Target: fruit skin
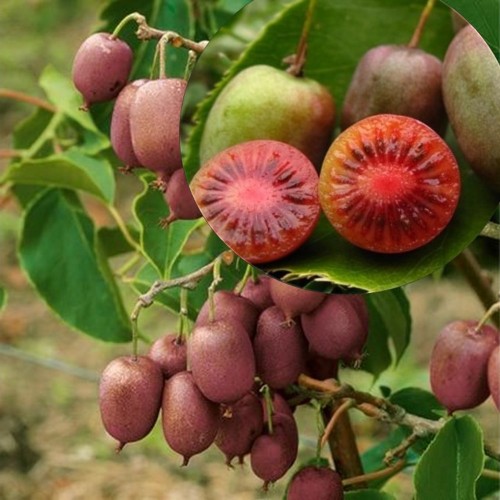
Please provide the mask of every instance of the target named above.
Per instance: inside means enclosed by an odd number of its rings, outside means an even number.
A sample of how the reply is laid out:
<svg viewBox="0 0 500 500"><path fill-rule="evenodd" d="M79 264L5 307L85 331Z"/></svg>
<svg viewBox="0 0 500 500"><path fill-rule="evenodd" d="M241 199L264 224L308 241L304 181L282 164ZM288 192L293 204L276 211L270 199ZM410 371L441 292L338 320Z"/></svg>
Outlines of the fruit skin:
<svg viewBox="0 0 500 500"><path fill-rule="evenodd" d="M365 321L360 316L355 302L349 295L329 295L315 310L308 314L301 315L302 328L311 348L322 357L334 360L342 360L358 362L361 358L363 349L367 340L368 332Z"/></svg>
<svg viewBox="0 0 500 500"><path fill-rule="evenodd" d="M275 304L274 303L270 293L270 283L272 279L266 275L259 275L255 281L252 278L248 279L240 294L243 297L251 301L261 311Z"/></svg>
<svg viewBox="0 0 500 500"><path fill-rule="evenodd" d="M139 87L149 81L146 79L140 79L132 82L125 86L118 95L114 105L111 122L110 131L110 138L113 149L115 153L125 166L130 168L135 167L139 167L140 163L133 150L130 128L130 108Z"/></svg>
<svg viewBox="0 0 500 500"><path fill-rule="evenodd" d="M142 166L156 172L165 172L172 174L183 167L182 162L180 144L180 128L182 104L187 84L185 80L176 78L164 78L156 80L152 80L139 87L130 109L130 126L133 149Z"/></svg>
<svg viewBox="0 0 500 500"><path fill-rule="evenodd" d="M169 446L183 457L183 465L187 465L191 457L207 449L214 441L220 426L220 414L218 405L206 399L197 387L190 372L184 371L176 374L166 381L164 386L162 404L162 426L165 439Z"/></svg>
<svg viewBox="0 0 500 500"><path fill-rule="evenodd" d="M250 452L253 443L257 437L262 433L263 427L263 417L261 404L259 399L254 392L250 392L229 408L230 416L223 415L221 421L220 428L215 440L215 445L226 455L226 464L231 466L231 461L237 456L241 463L245 454Z"/></svg>
<svg viewBox="0 0 500 500"><path fill-rule="evenodd" d="M318 177L315 168L299 150L285 143L269 140L257 140L239 144L222 151L203 165L193 178L190 185L194 197L204 217L219 237L238 255L251 264L265 263L275 261L292 253L308 239L317 224L320 213L317 190Z"/></svg>
<svg viewBox="0 0 500 500"><path fill-rule="evenodd" d="M412 118L396 115L385 114L368 117L358 122L339 135L326 154L319 181L319 197L324 213L336 231L354 245L367 250L382 253L401 253L411 251L428 243L439 235L450 222L458 204L461 184L457 162L450 149L437 133L421 122Z"/></svg>
<svg viewBox="0 0 500 500"><path fill-rule="evenodd" d="M146 356L122 356L111 361L104 370L101 376L99 386L99 402L102 421L107 432L119 442L118 451L127 443L140 440L150 432L158 418L161 402L163 386L163 375L159 366Z"/></svg>
<svg viewBox="0 0 500 500"><path fill-rule="evenodd" d="M200 146L200 159L203 164L218 153L234 145L257 139L269 139L283 142L291 145L302 151L318 168L330 141L335 118L335 108L333 99L328 90L316 81L306 78L293 76L280 69L265 65L257 65L242 70L227 84L217 98L208 115Z"/></svg>
<svg viewBox="0 0 500 500"><path fill-rule="evenodd" d="M193 197L183 169L178 169L173 173L168 182L164 196L170 210L170 214L164 223L168 224L176 220L193 220L202 217L202 215Z"/></svg>
<svg viewBox="0 0 500 500"><path fill-rule="evenodd" d="M342 500L344 496L341 476L335 471L329 468L323 467L307 466L303 468L292 477L287 493L286 500L304 500L308 499L321 500Z"/></svg>
<svg viewBox="0 0 500 500"><path fill-rule="evenodd" d="M234 293L235 292L224 290L219 290L214 293L213 299L214 301L214 320L227 322L231 323L236 322L243 326L252 340L254 336L259 315L259 311L253 303L247 299ZM209 325L209 317L210 303L208 299L203 305L198 314L195 324L196 327L201 326Z"/></svg>
<svg viewBox="0 0 500 500"><path fill-rule="evenodd" d="M195 326L188 341L188 363L191 368L194 380L202 393L210 400L219 403L233 403L240 399L253 388L255 373L255 360L251 342L249 337L243 326L236 322L215 321L204 326Z"/></svg>
<svg viewBox="0 0 500 500"><path fill-rule="evenodd" d="M132 67L133 53L130 47L123 41L117 38L112 38L110 33L100 32L92 35L86 39L78 49L73 62L72 75L74 85L81 93L84 99L82 109L87 110L89 106L97 102L107 101L115 98L126 84Z"/></svg>
<svg viewBox="0 0 500 500"><path fill-rule="evenodd" d="M442 405L447 408L449 413L459 410L474 408L486 400L490 393L488 388L487 369L489 357L499 342L499 332L493 327L485 325L476 333L477 322L470 320L459 320L447 324L439 333L431 355L430 364L430 382L433 393Z"/></svg>
<svg viewBox="0 0 500 500"><path fill-rule="evenodd" d="M442 61L420 49L394 45L382 45L371 49L362 57L354 73L344 101L342 115L342 128L347 128L356 122L368 116L380 114L392 114L409 116L422 121L442 136L445 132L447 120L444 106L441 86L442 82Z"/></svg>
<svg viewBox="0 0 500 500"><path fill-rule="evenodd" d="M500 346L496 346L489 357L487 374L488 378L488 385L490 393L497 408L500 412Z"/></svg>
<svg viewBox="0 0 500 500"><path fill-rule="evenodd" d="M148 357L151 359L161 368L165 378L169 378L176 373L187 370L187 348L186 343L178 338L178 334L167 334L154 341L149 350Z"/></svg>
<svg viewBox="0 0 500 500"><path fill-rule="evenodd" d="M307 353L307 343L299 324L287 325L282 311L276 305L264 310L260 316L257 325L257 331L253 343L256 362L257 374L265 384L274 389L281 389L296 381L300 373L304 370Z"/></svg>
<svg viewBox="0 0 500 500"><path fill-rule="evenodd" d="M449 46L444 59L443 68L443 96L450 123L460 148L471 167L490 187L500 193L500 142L498 138L497 130L500 119L500 65L490 48L475 29L471 26L467 26L458 32Z"/></svg>
<svg viewBox="0 0 500 500"><path fill-rule="evenodd" d="M294 418L283 414L278 414L273 417L273 434L269 434L265 433L256 438L252 446L250 454L251 463L251 467L253 471L260 479L264 480L264 489L267 489L268 484L276 481L282 477L290 468L297 458L298 446L298 433L296 424Z"/></svg>
<svg viewBox="0 0 500 500"><path fill-rule="evenodd" d="M287 322L291 322L293 319L301 314L310 312L318 307L329 294L303 289L294 285L290 285L279 280L273 279L270 284L270 290L271 296L274 302L283 312Z"/></svg>

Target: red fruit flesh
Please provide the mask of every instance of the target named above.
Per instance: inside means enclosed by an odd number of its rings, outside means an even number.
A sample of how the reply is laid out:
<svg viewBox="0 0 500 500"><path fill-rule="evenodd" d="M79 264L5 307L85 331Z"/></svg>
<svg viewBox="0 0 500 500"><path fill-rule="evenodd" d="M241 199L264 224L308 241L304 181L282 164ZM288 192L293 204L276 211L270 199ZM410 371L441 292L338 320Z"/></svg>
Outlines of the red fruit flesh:
<svg viewBox="0 0 500 500"><path fill-rule="evenodd" d="M164 197L170 209L170 214L167 220L168 223L178 220L191 220L200 218L202 215L193 197L187 181L185 173L183 169L179 169L174 172L168 182Z"/></svg>
<svg viewBox="0 0 500 500"><path fill-rule="evenodd" d="M493 351L490 356L488 363L488 384L491 395L496 406L499 411L500 409L500 346L497 346Z"/></svg>
<svg viewBox="0 0 500 500"><path fill-rule="evenodd" d="M371 251L385 253L400 253L419 248L438 236L449 223L457 207L460 191L460 177L457 163L447 144L431 129L417 120L407 117L395 115L376 115L360 121L346 130L336 139L327 153L320 176L319 189L321 206L333 227L352 244Z"/></svg>
<svg viewBox="0 0 500 500"><path fill-rule="evenodd" d="M82 109L87 109L93 103L110 100L117 96L127 82L132 65L133 55L131 48L123 41L117 38L112 38L110 33L95 33L86 39L79 48L74 59L72 73L74 85L82 94L84 98Z"/></svg>
<svg viewBox="0 0 500 500"><path fill-rule="evenodd" d="M254 281L251 277L246 283L241 292L241 296L251 301L258 309L262 311L275 304L274 303L270 293L270 286L271 278L266 275L261 275Z"/></svg>
<svg viewBox="0 0 500 500"><path fill-rule="evenodd" d="M102 374L99 386L99 398L101 418L106 431L113 437L119 441L119 450L128 442L137 441L149 434L157 419L160 409L163 386L163 377L160 367L149 358L142 356L135 358L131 356L124 356L115 359L108 364Z"/></svg>
<svg viewBox="0 0 500 500"><path fill-rule="evenodd" d="M198 171L191 183L191 189L203 215L216 233L234 252L247 261L254 264L270 262L287 256L304 243L311 234L318 220L320 211L317 194L318 177L315 168L303 153L291 146L277 141L258 140L244 143L228 148L211 159Z"/></svg>
<svg viewBox="0 0 500 500"><path fill-rule="evenodd" d="M214 441L220 425L220 415L218 405L206 399L197 387L190 372L179 372L165 382L163 391L162 410L162 424L164 436L167 443L173 450L183 456L184 460L183 465L187 465L191 457L207 449Z"/></svg>
<svg viewBox="0 0 500 500"><path fill-rule="evenodd" d="M229 466L234 457L238 457L242 459L244 455L250 452L252 445L256 438L262 433L263 427L263 418L260 400L254 393L250 392L230 407L229 415L224 415L221 420L220 428L215 441L216 446L226 455L226 462Z"/></svg>
<svg viewBox="0 0 500 500"><path fill-rule="evenodd" d="M180 143L180 128L182 104L187 84L185 80L174 78L165 78L149 81L138 89L130 109L130 127L133 147L134 151L142 166L156 172L164 171L170 174L183 167L182 163Z"/></svg>
<svg viewBox="0 0 500 500"><path fill-rule="evenodd" d="M342 480L339 474L331 469L324 467L307 466L302 469L292 477L287 493L286 500L305 500L309 499L320 500L342 500L344 497Z"/></svg>
<svg viewBox="0 0 500 500"><path fill-rule="evenodd" d="M162 370L165 378L170 377L176 373L187 370L187 347L185 342L180 340L179 339L177 334L168 334L156 340L151 346L148 353L148 357L154 361Z"/></svg>
<svg viewBox="0 0 500 500"><path fill-rule="evenodd" d="M191 368L194 379L201 392L210 400L219 403L233 403L241 398L253 388L255 373L255 360L250 338L244 328L237 322L230 323L221 321L215 321L203 326L196 326L188 340L188 362Z"/></svg>
<svg viewBox="0 0 500 500"><path fill-rule="evenodd" d="M304 289L273 279L270 283L270 290L271 296L275 304L282 310L285 315L286 321L289 322L294 318L303 313L308 313L318 307L327 296L327 294Z"/></svg>
<svg viewBox="0 0 500 500"><path fill-rule="evenodd" d="M363 348L367 340L368 330L365 322L358 312L357 306L350 296L338 295L329 295L320 306L310 313L301 315L301 322L304 333L312 349L321 356L333 360L357 361L361 358Z"/></svg>
<svg viewBox="0 0 500 500"><path fill-rule="evenodd" d="M149 80L144 79L130 82L119 94L114 105L110 130L110 138L113 149L116 154L126 167L139 167L140 163L134 152L132 142L130 128L130 108L139 87Z"/></svg>
<svg viewBox="0 0 500 500"><path fill-rule="evenodd" d="M265 384L274 389L281 389L295 382L305 366L307 351L307 344L299 323L287 325L282 311L276 306L272 306L264 311L259 317L256 334L253 343L256 362L257 374Z"/></svg>
<svg viewBox="0 0 500 500"><path fill-rule="evenodd" d="M454 321L443 328L439 334L431 355L430 366L430 381L433 392L441 404L447 408L450 413L459 410L474 408L486 400L490 393L488 386L488 361L491 354L499 342L499 332L493 327L486 325L476 332L478 322L472 321Z"/></svg>

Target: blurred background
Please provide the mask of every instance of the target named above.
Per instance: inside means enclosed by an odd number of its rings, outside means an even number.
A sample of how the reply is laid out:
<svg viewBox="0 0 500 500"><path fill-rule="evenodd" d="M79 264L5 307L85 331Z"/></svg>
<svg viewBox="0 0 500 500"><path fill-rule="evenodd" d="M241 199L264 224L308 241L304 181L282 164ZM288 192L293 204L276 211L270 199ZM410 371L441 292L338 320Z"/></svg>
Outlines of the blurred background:
<svg viewBox="0 0 500 500"><path fill-rule="evenodd" d="M261 484L251 472L249 464L229 470L220 452L214 447L192 459L188 467L180 468L181 459L166 448L159 425L144 441L127 446L119 456L114 453L114 444L101 427L97 401L97 385L100 372L112 358L129 352L130 346L105 344L71 331L52 314L32 289L17 263L16 248L20 223L20 211L5 188L0 188L0 285L9 291L8 303L0 316L0 498L7 500L126 499L232 499L241 500L282 498L286 477L265 494L260 488ZM45 65L54 65L62 74L70 75L73 56L83 39L99 26L98 14L101 3L97 0L2 0L0 16L0 87L43 98L43 92L36 83ZM444 324L458 318L480 318L483 312L481 304L455 267L450 266L439 280L430 277L407 287L413 318L413 341L400 366L384 375L377 385L390 385L394 390L410 386L429 388L427 365L435 336ZM9 150L12 129L34 110L31 105L0 97L0 151ZM153 338L174 329L176 318L157 305L142 315L141 326ZM314 453L316 434L313 409L302 407L297 412L301 439L301 458L311 457ZM390 429L353 413L353 420L361 451L368 449ZM479 419L488 441L499 442L498 414L489 400L472 413ZM386 489L402 499L410 498L412 494L411 469L391 480ZM495 246L481 242L474 248L498 287ZM121 209L126 212L139 188L132 176L119 176ZM362 389L373 389L371 378L364 374L345 370L344 377ZM92 216L104 225L107 215L96 206ZM131 310L135 296L127 289L123 290ZM9 160L0 157L0 175Z"/></svg>

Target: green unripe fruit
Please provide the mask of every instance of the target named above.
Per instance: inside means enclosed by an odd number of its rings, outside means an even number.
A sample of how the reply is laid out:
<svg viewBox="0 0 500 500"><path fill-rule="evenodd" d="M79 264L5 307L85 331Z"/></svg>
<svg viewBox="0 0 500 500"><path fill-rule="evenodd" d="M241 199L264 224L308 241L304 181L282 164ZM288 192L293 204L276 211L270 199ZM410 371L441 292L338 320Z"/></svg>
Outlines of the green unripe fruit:
<svg viewBox="0 0 500 500"><path fill-rule="evenodd" d="M495 190L500 192L500 142L498 138L498 124L500 120L500 65L493 53L477 31L471 26L467 26L456 35L449 47L443 63L443 96L450 123L455 134L459 146L473 170Z"/></svg>
<svg viewBox="0 0 500 500"><path fill-rule="evenodd" d="M334 121L335 112L333 99L327 89L317 82L308 78L293 76L282 70L264 65L257 65L245 69L235 76L220 93L207 118L200 146L200 159L202 164L220 152L231 146L253 140L264 139L277 140L291 145L302 151L318 168L329 145Z"/></svg>

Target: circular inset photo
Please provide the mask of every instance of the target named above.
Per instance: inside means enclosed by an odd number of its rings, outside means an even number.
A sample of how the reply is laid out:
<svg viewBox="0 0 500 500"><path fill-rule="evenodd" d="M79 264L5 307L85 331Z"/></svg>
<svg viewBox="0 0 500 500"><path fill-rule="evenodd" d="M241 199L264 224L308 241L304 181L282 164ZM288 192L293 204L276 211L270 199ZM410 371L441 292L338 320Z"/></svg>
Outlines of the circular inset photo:
<svg viewBox="0 0 500 500"><path fill-rule="evenodd" d="M499 197L497 148L486 110L495 105L491 92L500 82L500 65L487 43L472 26L454 27L449 8L438 2L432 10L421 4L382 5L376 1L365 0L362 6L321 0L290 3L276 14L265 0L253 0L222 30L212 38L194 68L187 88L205 85L210 89L198 102L196 122L184 147L184 167L194 199L211 228L237 255L268 274L295 284L330 292L374 292L398 287L433 273L448 264L479 235L494 213ZM471 51L480 52L487 69L475 84L467 76L475 64ZM252 15L261 28L257 35L247 30Z"/></svg>

